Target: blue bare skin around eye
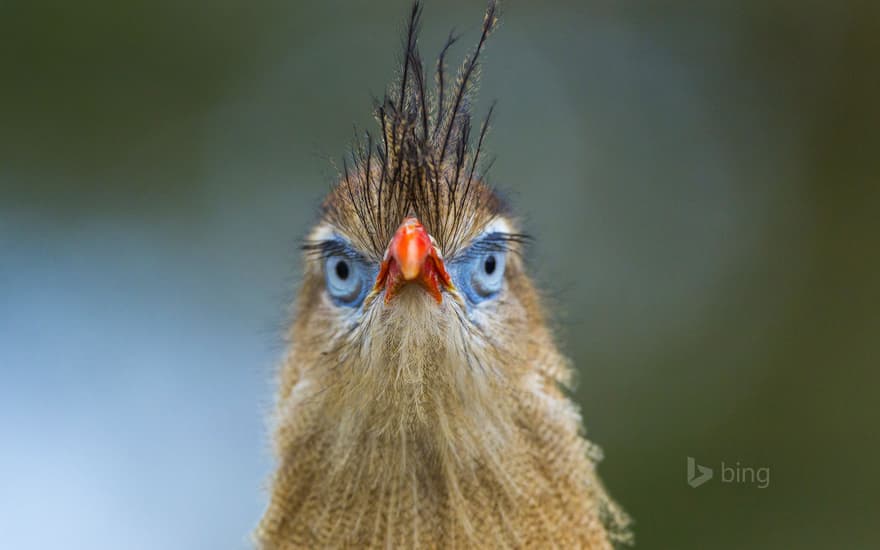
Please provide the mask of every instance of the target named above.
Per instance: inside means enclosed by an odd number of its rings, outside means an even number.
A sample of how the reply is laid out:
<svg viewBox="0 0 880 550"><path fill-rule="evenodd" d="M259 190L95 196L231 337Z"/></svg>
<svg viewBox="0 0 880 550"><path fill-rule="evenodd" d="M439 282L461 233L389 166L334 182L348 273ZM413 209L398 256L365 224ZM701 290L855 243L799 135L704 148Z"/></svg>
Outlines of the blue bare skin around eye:
<svg viewBox="0 0 880 550"><path fill-rule="evenodd" d="M498 238L497 234L490 234L482 238L457 255L449 262L449 271L455 285L464 295L472 306L496 298L500 292L500 289L487 295L481 295L474 290L471 283L472 274L475 269L480 269L488 253L506 254L506 246L497 242Z"/></svg>
<svg viewBox="0 0 880 550"><path fill-rule="evenodd" d="M487 254L491 252L506 254L506 246L499 242L499 234L490 234L481 238L450 260L448 266L449 272L454 284L464 295L469 305L478 305L497 297L501 289L488 295L481 295L474 290L471 283L473 271L480 268ZM357 297L350 301L345 301L327 292L328 296L336 306L348 308L360 308L366 296L372 288L380 267L368 261L355 251L347 241L339 236L325 243L330 255L346 258L351 264L353 273L361 278L361 290Z"/></svg>
<svg viewBox="0 0 880 550"><path fill-rule="evenodd" d="M450 274L456 287L463 293L470 305L476 305L494 298L499 294L500 290L487 295L481 295L474 290L471 283L471 276L474 269L479 269L482 265L484 258L481 254L480 256L458 260L452 263L450 267Z"/></svg>
<svg viewBox="0 0 880 550"><path fill-rule="evenodd" d="M338 237L332 241L327 241L328 249L333 249L332 256L345 258L352 267L352 275L357 276L361 279L361 288L357 297L349 302L333 296L328 290L327 295L336 306L350 308L359 308L362 304L364 299L371 289L378 273L378 266L373 264L365 259L359 254L344 240Z"/></svg>

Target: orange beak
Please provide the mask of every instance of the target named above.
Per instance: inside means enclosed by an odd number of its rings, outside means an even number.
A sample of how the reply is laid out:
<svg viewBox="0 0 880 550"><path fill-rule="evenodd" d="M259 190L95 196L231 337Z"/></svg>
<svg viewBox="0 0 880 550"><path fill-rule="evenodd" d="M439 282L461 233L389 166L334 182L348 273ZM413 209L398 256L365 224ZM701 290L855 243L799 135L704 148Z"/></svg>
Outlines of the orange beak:
<svg viewBox="0 0 880 550"><path fill-rule="evenodd" d="M415 217L407 217L402 223L391 240L387 249L373 291L386 290L385 300L387 304L399 291L401 287L410 282L414 282L420 285L433 296L438 303L442 302L441 286L447 289L453 288L450 276L445 269L443 262L424 226Z"/></svg>

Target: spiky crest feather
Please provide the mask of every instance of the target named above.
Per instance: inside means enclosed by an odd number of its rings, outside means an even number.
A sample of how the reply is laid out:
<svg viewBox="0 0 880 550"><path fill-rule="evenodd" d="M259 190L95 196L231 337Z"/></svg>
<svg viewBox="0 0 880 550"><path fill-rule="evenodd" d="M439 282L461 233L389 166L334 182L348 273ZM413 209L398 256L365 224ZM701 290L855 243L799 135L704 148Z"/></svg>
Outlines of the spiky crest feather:
<svg viewBox="0 0 880 550"><path fill-rule="evenodd" d="M391 86L383 101L374 109L381 129L381 140L376 141L370 133L356 137L351 155L352 167L345 158L339 184L324 205L324 214L330 221L347 228L351 239L357 241L375 257L380 257L401 220L408 215L415 215L435 238L444 253L453 253L468 239L470 231L482 221L503 210L503 203L480 181L486 177L478 172L482 149L494 108L493 104L480 126L476 140L472 139L471 98L478 84L480 61L487 39L497 25L498 15L496 3L491 1L485 13L477 46L465 59L453 84L447 85L445 61L446 53L457 38L451 34L437 59L434 93L428 90L426 72L418 50L418 38L422 8L419 2L413 4L405 35L401 72L398 82ZM352 227L350 213L354 214L359 223Z"/></svg>

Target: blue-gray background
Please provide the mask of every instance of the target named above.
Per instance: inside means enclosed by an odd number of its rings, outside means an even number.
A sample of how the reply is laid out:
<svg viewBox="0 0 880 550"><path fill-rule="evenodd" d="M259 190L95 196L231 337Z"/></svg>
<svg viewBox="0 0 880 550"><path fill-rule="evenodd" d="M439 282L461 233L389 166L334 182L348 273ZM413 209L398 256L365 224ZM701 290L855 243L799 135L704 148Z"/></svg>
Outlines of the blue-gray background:
<svg viewBox="0 0 880 550"><path fill-rule="evenodd" d="M510 2L487 51L479 113L499 98L489 149L498 156L490 180L508 191L536 238L530 263L549 300L561 339L580 371L576 393L590 435L607 453L600 470L614 495L635 518L641 548L877 548L878 436L878 197L880 18L872 2L650 2ZM264 482L272 467L264 419L272 400L272 376L299 267L297 247L352 135L352 123L370 128L371 94L380 95L394 72L408 0L381 2L172 3L173 2L0 3L0 548L139 549L245 548L265 501ZM422 50L431 59L453 25L474 42L483 2L434 2L426 8ZM713 481L695 490L685 484L686 455L712 467L727 464L772 468L769 488Z"/></svg>

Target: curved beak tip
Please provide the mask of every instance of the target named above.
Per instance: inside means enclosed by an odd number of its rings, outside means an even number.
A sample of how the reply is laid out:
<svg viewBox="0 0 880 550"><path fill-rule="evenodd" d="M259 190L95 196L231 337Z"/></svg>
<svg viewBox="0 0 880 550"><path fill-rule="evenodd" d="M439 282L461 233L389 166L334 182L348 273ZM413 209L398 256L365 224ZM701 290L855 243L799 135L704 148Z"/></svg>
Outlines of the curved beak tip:
<svg viewBox="0 0 880 550"><path fill-rule="evenodd" d="M420 274L422 266L414 262L408 262L401 265L401 272L405 280L410 281L416 278Z"/></svg>
<svg viewBox="0 0 880 550"><path fill-rule="evenodd" d="M386 287L386 301L390 300L397 291L398 287L405 282L417 281L440 303L441 299L440 285L451 289L451 281L428 233L422 224L413 216L404 219L392 238L376 282L376 288Z"/></svg>
<svg viewBox="0 0 880 550"><path fill-rule="evenodd" d="M406 218L398 229L392 239L390 246L392 254L399 267L404 279L408 281L416 278L420 274L433 246L427 232L418 220L414 218Z"/></svg>

